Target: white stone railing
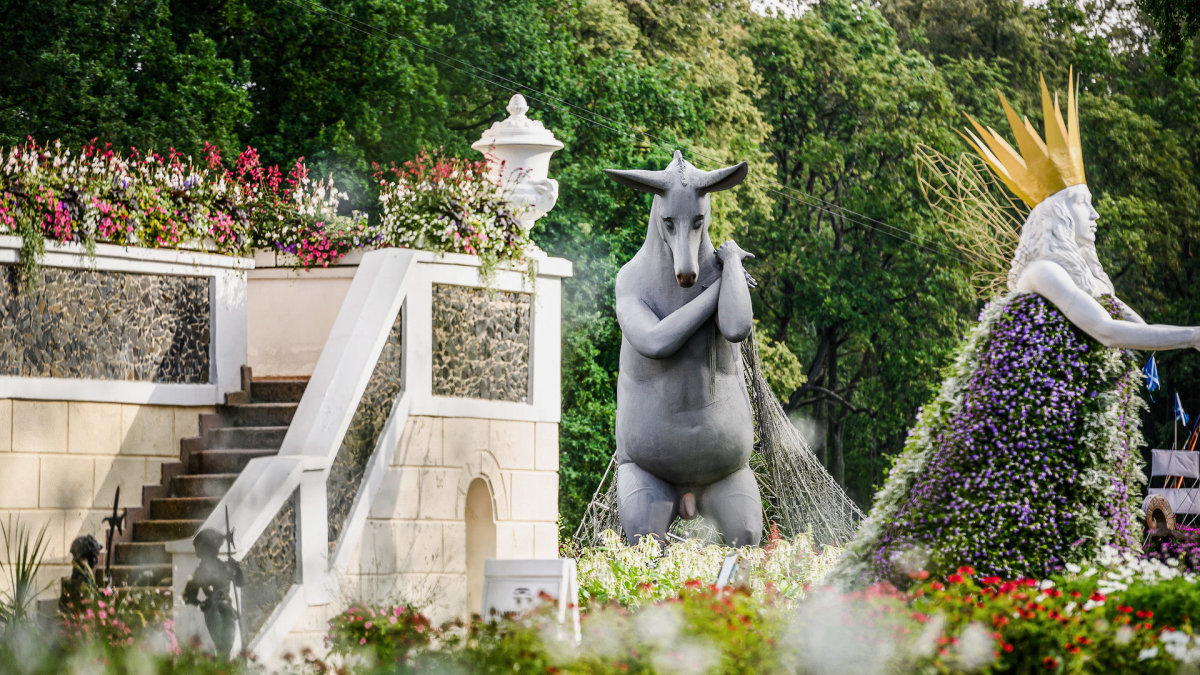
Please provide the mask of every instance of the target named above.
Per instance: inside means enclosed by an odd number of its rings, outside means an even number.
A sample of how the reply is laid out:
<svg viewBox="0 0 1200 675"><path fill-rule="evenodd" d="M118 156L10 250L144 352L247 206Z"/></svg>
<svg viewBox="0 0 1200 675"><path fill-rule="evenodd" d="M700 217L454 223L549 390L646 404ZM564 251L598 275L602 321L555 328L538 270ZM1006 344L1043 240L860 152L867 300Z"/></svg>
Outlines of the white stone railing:
<svg viewBox="0 0 1200 675"><path fill-rule="evenodd" d="M83 245L48 242L41 264L44 275L61 274L65 269L79 276L74 289L101 275L123 275L130 280L185 277L202 278L207 287L208 335L208 370L197 382L177 383L132 376L104 377L54 376L61 368L51 368L49 373L25 375L0 374L0 398L69 401L88 401L164 405L211 405L223 403L225 394L241 390L240 370L245 361L247 347L246 272L253 268L253 260L193 251L139 248L97 244L90 255ZM79 298L44 287L31 291L35 297L42 293L45 309L54 311L54 320L62 331L93 329L103 322L111 307L85 306ZM5 235L0 236L0 266L14 266L20 261L21 237ZM116 368L122 367L122 353L91 354L92 361ZM13 287L0 289L0 306L20 292ZM114 334L124 327L114 326L112 343L128 350L130 344ZM138 335L157 326L147 325L131 327ZM79 334L59 336L59 342L69 342ZM106 297L103 304L118 302L118 298Z"/></svg>
<svg viewBox="0 0 1200 675"><path fill-rule="evenodd" d="M389 249L366 253L338 275L352 274L352 281L341 302L278 456L251 460L202 527L225 532L225 508L234 534L234 559L241 560L283 525L294 530L294 577L261 629L247 636L249 651L269 660L307 608L333 604L355 556L372 505L410 415L558 422L561 403L559 383L561 278L572 274L572 265L564 259L540 259L536 284L531 287L522 272L510 269L496 270L489 292L508 294L528 316L516 341L528 345L527 376L510 382L522 395L492 398L438 394L436 365L469 360L447 358L445 345L436 345L439 326L445 339L445 295L457 289L486 306L478 259L473 256ZM402 387L376 440L350 506L329 503L330 473L378 363L389 346L398 315L400 319ZM181 639L208 639L199 610L182 605L183 589L198 564L190 539L167 544L173 559L177 632ZM322 282L305 272L280 269L291 280L273 291L272 303L304 308L313 294L305 289ZM330 543L330 510L348 513L334 542ZM280 320L275 330L286 335L289 322ZM522 364L505 362L505 371L522 370Z"/></svg>
<svg viewBox="0 0 1200 675"><path fill-rule="evenodd" d="M260 629L247 636L249 652L271 655L306 607L328 603L357 544L369 508L406 421L411 398L402 388L376 441L344 525L332 548L328 539L329 528L328 477L356 411L411 288L416 255L410 251L394 249L365 254L277 456L251 460L202 527L226 532L226 511L234 536L234 558L243 561L295 496L292 579L281 581L288 588ZM199 563L189 539L167 544L172 557L177 634L182 639L208 640L200 610L183 605L183 589Z"/></svg>

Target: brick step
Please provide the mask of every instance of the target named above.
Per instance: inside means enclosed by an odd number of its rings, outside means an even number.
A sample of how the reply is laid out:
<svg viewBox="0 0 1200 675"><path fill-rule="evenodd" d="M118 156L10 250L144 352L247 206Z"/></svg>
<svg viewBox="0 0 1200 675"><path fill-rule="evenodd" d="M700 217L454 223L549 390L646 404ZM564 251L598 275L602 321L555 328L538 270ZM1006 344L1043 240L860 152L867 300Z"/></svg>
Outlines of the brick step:
<svg viewBox="0 0 1200 675"><path fill-rule="evenodd" d="M209 430L206 439L206 447L210 449L279 449L288 430L288 426L262 426L260 427L222 427Z"/></svg>
<svg viewBox="0 0 1200 675"><path fill-rule="evenodd" d="M240 473L252 459L273 456L278 453L278 449L240 448L229 448L202 451L191 455L192 471L194 475Z"/></svg>
<svg viewBox="0 0 1200 675"><path fill-rule="evenodd" d="M180 475L171 479L171 497L214 497L219 498L226 493L237 477L236 473L220 474Z"/></svg>
<svg viewBox="0 0 1200 675"><path fill-rule="evenodd" d="M111 569L113 577L114 586L126 585L136 587L171 587L172 565L168 564L122 565L113 565ZM101 568L100 574L104 573Z"/></svg>
<svg viewBox="0 0 1200 675"><path fill-rule="evenodd" d="M150 519L155 520L200 519L206 518L218 504L220 498L214 497L177 497L171 498L152 499L150 503Z"/></svg>
<svg viewBox="0 0 1200 675"><path fill-rule="evenodd" d="M278 380L252 380L250 390L250 401L255 402L267 403L284 402L299 402L308 383L308 379L282 379Z"/></svg>
<svg viewBox="0 0 1200 675"><path fill-rule="evenodd" d="M222 417L229 426L244 427L277 426L285 426L290 424L297 410L298 403L248 403L228 406L220 412Z"/></svg>
<svg viewBox="0 0 1200 675"><path fill-rule="evenodd" d="M114 544L114 565L170 565L172 556L167 552L164 542L123 542Z"/></svg>
<svg viewBox="0 0 1200 675"><path fill-rule="evenodd" d="M202 524L204 520L192 519L186 520L149 520L135 523L133 527L133 541L138 542L162 542L188 538L194 536Z"/></svg>

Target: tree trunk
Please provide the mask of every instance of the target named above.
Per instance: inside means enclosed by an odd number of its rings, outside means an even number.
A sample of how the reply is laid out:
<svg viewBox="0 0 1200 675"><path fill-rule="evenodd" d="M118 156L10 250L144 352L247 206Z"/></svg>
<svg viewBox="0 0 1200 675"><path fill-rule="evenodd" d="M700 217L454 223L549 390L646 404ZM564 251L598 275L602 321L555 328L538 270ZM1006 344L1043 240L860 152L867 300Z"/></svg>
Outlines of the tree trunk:
<svg viewBox="0 0 1200 675"><path fill-rule="evenodd" d="M842 442L845 416L843 411L835 408L836 404L829 401L826 406L827 417L826 452L826 457L822 460L838 484L844 488L844 458ZM827 386L830 391L837 392L839 385L839 349L836 336L832 336L827 369Z"/></svg>
<svg viewBox="0 0 1200 675"><path fill-rule="evenodd" d="M830 463L830 472L839 486L845 489L845 465L843 447L843 435L845 424L845 417L839 414L837 421L830 421L828 440Z"/></svg>

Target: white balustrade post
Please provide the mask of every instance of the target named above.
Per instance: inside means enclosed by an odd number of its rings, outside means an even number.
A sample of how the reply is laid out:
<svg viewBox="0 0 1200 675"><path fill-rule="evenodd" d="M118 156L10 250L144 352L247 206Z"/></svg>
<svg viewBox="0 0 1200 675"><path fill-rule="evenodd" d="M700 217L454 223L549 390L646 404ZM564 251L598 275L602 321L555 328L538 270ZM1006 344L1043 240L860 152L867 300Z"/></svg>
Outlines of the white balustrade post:
<svg viewBox="0 0 1200 675"><path fill-rule="evenodd" d="M522 94L514 94L507 105L509 117L492 125L472 147L489 159L492 178L501 182L510 192L513 204L524 209L520 221L527 232L538 219L554 208L558 195L558 182L548 177L549 161L554 152L564 147L542 123L525 115L529 108Z"/></svg>

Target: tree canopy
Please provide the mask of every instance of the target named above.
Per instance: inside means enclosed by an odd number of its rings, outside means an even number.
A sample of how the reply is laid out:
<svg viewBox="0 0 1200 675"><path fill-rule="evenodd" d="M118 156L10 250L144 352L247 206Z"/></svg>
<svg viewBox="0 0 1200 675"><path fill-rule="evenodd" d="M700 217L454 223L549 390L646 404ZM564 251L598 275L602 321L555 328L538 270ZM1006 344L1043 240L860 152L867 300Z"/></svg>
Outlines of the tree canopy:
<svg viewBox="0 0 1200 675"><path fill-rule="evenodd" d="M228 152L253 144L269 164L304 157L352 188L351 208L373 209L372 163L404 162L424 146L470 156L469 143L500 117L509 95L518 90L566 146L551 163L561 187L559 204L533 232L545 250L575 261L576 276L565 288L560 496L564 534L573 529L612 454L619 333L613 306L614 275L643 239L650 198L607 181L602 168L662 168L677 147L703 169L748 159L752 176L740 189L714 196L714 238L732 237L757 256L748 266L757 279L756 316L772 385L838 481L865 507L983 300L971 294L970 272L918 190L912 152L919 142L953 156L967 149L954 130L964 126L963 111L1002 129L996 87L1039 124L1038 75L1063 91L1071 66L1080 77L1084 157L1102 223L1098 249L1121 295L1151 322L1200 325L1200 303L1193 289L1200 270L1200 50L1196 50L1197 3L986 0L820 0L786 15L760 15L744 0L225 0L7 3L0 50L9 65L0 76L0 145L33 138L199 152L207 141ZM1200 411L1200 364L1190 352L1160 355L1164 384ZM1171 407L1154 404L1146 433L1153 444L1170 442Z"/></svg>

